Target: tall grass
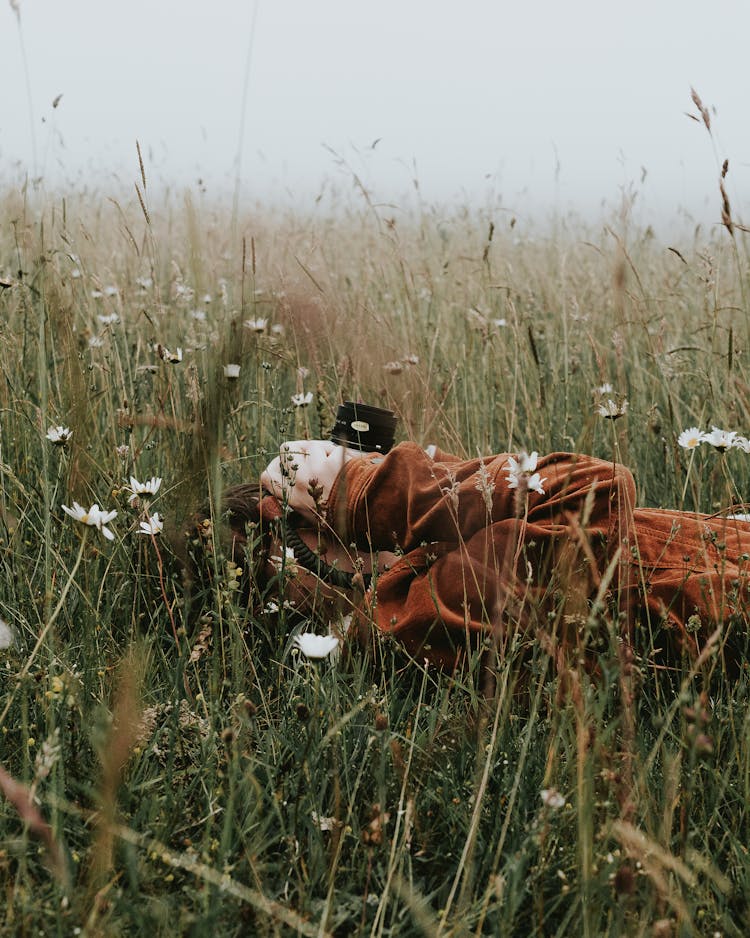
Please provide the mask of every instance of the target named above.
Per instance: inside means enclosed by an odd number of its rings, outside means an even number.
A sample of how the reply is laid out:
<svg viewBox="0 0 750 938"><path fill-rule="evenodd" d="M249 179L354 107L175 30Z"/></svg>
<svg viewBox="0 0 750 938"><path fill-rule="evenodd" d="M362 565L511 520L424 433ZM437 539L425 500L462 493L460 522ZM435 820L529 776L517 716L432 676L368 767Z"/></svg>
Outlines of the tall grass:
<svg viewBox="0 0 750 938"><path fill-rule="evenodd" d="M748 495L750 464L745 453L682 452L675 438L689 424L749 430L747 262L739 231L697 232L667 246L623 216L597 228L561 219L553 236L478 210L401 212L376 207L306 216L259 212L238 221L236 244L230 237L229 211L190 195L153 198L144 172L136 196L115 203L89 191L42 199L23 188L2 198L0 322L0 614L17 638L0 656L0 780L0 870L4 933L344 935L745 935L750 891L748 670L705 683L686 663L664 674L635 664L633 702L623 694L623 664L614 635L599 648L599 674L555 673L543 648L517 647L500 665L493 699L483 696L476 667L451 678L426 670L383 639L374 658L352 653L340 664L306 665L291 651L285 613L252 615L235 601L237 572L217 546L208 582L187 584L177 557L194 510L228 484L255 477L283 439L325 435L341 398L362 398L397 410L402 436L467 455L510 450L574 450L623 459L636 473L641 504L713 511ZM143 537L126 486L129 475L165 480L149 507L166 519L164 535ZM62 513L72 500L118 510L112 544ZM624 418L611 422L596 415L594 389L607 381L630 406ZM44 435L56 423L73 428L69 444L54 448ZM312 405L294 408L291 395L312 389ZM240 364L239 379L224 376L229 363ZM162 357L181 348L181 363Z"/></svg>

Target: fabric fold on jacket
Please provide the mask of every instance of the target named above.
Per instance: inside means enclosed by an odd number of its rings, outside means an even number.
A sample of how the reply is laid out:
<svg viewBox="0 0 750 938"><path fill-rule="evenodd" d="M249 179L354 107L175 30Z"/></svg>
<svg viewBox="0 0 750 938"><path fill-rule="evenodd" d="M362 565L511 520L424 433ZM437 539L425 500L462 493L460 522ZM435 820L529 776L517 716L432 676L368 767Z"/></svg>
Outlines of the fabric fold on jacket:
<svg viewBox="0 0 750 938"><path fill-rule="evenodd" d="M345 545L354 543L362 550L394 549L402 555L367 594L364 613L379 630L398 638L412 655L452 669L468 649L485 642L501 645L519 629L532 639L537 629L564 628L587 620L594 598L606 596L607 613L629 638L633 628L665 629L670 643L694 656L719 622L729 627L745 614L750 556L750 523L731 519L656 509L637 509L634 478L625 466L588 456L561 452L539 457L536 469L543 481L543 493L509 487L510 453L466 461L438 452L433 460L415 443L402 443L386 454L349 461L337 478L328 501L327 520Z"/></svg>

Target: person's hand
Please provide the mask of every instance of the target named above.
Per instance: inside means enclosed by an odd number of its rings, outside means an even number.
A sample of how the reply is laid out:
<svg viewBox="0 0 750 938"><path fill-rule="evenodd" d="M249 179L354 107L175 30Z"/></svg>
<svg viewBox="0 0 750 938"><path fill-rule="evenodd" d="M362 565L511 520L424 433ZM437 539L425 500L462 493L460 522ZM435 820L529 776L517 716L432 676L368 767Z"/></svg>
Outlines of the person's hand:
<svg viewBox="0 0 750 938"><path fill-rule="evenodd" d="M324 510L334 481L346 462L363 455L358 451L349 449L328 441L314 440L301 440L281 444L279 456L272 460L261 475L261 485L293 509L307 517L317 519Z"/></svg>

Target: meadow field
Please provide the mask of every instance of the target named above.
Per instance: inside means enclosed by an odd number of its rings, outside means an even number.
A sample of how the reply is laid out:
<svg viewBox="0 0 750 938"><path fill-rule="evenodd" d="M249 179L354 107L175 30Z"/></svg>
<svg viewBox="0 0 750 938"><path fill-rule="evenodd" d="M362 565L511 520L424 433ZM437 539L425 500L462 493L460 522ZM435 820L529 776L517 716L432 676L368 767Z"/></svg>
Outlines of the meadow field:
<svg viewBox="0 0 750 938"><path fill-rule="evenodd" d="M641 505L716 511L750 497L750 455L738 449L682 448L676 440L688 426L750 432L750 265L744 232L736 226L688 227L666 243L625 209L597 226L563 216L535 226L498 209L381 206L363 199L302 214L269 208L235 213L198 192L152 195L145 174L127 197L87 189L55 195L9 185L0 199L0 858L0 933L10 935L588 936L746 936L750 919L750 673L726 674L716 657L655 668L648 636L639 635L635 667L624 676L615 629L599 649L599 674L559 670L529 635L497 667L494 695L484 695L476 665L451 677L425 668L384 639L374 656L355 651L314 665L294 650L285 607L251 613L236 600L244 571L223 554L219 535L199 577L185 563L199 548L193 515L202 504L218 505L222 487L255 478L285 439L326 436L341 399L365 400L398 412L398 436L470 456L495 452L573 450L623 462L635 472ZM608 420L597 407L610 399L621 416ZM305 628L324 634L330 623L312 620Z"/></svg>

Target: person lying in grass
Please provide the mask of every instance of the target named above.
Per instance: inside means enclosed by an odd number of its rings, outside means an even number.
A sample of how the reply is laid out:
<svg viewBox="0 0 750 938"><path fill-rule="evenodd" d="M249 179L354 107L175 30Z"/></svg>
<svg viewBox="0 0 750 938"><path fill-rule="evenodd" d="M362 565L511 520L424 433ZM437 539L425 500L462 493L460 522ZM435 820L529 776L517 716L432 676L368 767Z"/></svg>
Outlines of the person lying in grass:
<svg viewBox="0 0 750 938"><path fill-rule="evenodd" d="M409 442L398 444L387 455L359 453L323 440L286 442L261 476L260 486L239 486L225 493L235 551L247 544L247 521L262 525L263 548L257 583L284 582L284 599L301 613L345 595L352 608L357 634L364 641L377 631L397 638L414 658L453 670L473 648L502 653L515 634L559 648L571 645L585 654L592 634L603 629L631 643L641 633L650 652L697 658L709 643L711 653L733 659L746 642L750 612L750 524L739 518L635 507L635 479L626 467L580 454L504 454L467 460Z"/></svg>

